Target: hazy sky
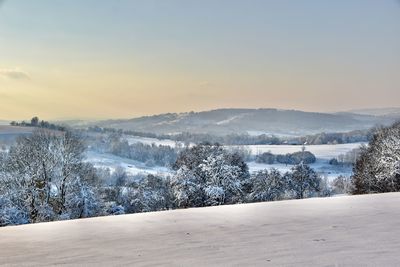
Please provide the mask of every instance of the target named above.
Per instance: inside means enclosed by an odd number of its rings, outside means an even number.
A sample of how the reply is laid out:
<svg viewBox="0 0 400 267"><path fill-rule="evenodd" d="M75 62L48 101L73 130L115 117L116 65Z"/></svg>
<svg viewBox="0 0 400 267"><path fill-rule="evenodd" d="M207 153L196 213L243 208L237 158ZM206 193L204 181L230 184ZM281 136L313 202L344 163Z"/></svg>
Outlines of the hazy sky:
<svg viewBox="0 0 400 267"><path fill-rule="evenodd" d="M400 106L400 2L395 0L286 0L157 0L128 1L122 0L105 1L97 0L42 0L38 1L16 0L0 1L0 119L23 119L37 115L45 119L66 118L103 118L134 117L139 115L230 107L269 107L323 111L370 107Z"/></svg>

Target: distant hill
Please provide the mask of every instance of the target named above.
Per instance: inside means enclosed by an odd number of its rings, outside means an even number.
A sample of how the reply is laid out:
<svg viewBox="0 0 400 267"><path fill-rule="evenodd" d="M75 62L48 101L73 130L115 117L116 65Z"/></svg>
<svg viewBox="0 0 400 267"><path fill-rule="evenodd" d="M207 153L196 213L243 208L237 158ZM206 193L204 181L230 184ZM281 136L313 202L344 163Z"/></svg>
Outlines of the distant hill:
<svg viewBox="0 0 400 267"><path fill-rule="evenodd" d="M393 107L391 108L385 108L367 109L360 109L350 110L349 113L352 113L364 115L382 116L393 117L400 117L400 108Z"/></svg>
<svg viewBox="0 0 400 267"><path fill-rule="evenodd" d="M326 113L306 112L294 110L264 109L218 109L209 111L181 113L170 113L129 119L117 120L108 120L89 123L87 125L137 131L140 132L148 132L161 134L166 133L170 134L183 132L200 133L207 133L220 135L224 135L234 133L247 133L255 135L263 134L286 135L298 135L311 134L323 132L340 132L363 129L366 129L376 125L386 125L393 122L400 117L386 116L380 116L360 114L346 112L330 114Z"/></svg>

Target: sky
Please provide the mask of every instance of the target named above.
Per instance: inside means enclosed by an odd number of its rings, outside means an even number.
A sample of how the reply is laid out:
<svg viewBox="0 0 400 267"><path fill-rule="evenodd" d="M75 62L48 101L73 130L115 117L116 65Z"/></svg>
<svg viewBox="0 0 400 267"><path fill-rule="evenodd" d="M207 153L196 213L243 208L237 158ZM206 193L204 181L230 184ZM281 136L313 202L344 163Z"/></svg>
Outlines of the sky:
<svg viewBox="0 0 400 267"><path fill-rule="evenodd" d="M37 1L15 0L0 0L0 119L27 119L35 115L45 119L82 119L127 118L169 112L199 111L220 108L276 108L328 112L361 108L400 107L400 1L394 0L189 0L116 0L112 1L90 0L43 0Z"/></svg>

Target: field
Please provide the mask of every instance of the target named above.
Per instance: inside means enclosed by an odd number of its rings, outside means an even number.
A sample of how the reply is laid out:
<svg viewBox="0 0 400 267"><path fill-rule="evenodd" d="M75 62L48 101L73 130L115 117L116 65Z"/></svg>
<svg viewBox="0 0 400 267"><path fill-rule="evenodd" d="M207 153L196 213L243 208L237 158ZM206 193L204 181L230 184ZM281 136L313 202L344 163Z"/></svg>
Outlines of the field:
<svg viewBox="0 0 400 267"><path fill-rule="evenodd" d="M400 214L398 207L400 200L400 193L309 199L189 209L95 218L0 228L0 257L2 266L47 266L52 265L79 266L139 266L162 265L187 266L400 266L400 243L398 243Z"/></svg>
<svg viewBox="0 0 400 267"><path fill-rule="evenodd" d="M15 141L15 140L18 136L31 134L33 130L33 128L27 127L20 127L16 126L2 125L0 123L0 145L6 145L10 144Z"/></svg>
<svg viewBox="0 0 400 267"><path fill-rule="evenodd" d="M86 152L86 157L85 161L92 163L95 167L100 168L109 168L112 172L118 167L122 167L127 173L131 175L144 174L153 174L166 175L172 172L169 168L157 166L153 166L149 167L144 163L133 160L126 158L119 157L111 154L105 153L99 153L91 151Z"/></svg>
<svg viewBox="0 0 400 267"><path fill-rule="evenodd" d="M1 125L0 123L0 136L5 135L10 135L27 134L32 133L33 129L34 128L28 127L21 127L17 126Z"/></svg>

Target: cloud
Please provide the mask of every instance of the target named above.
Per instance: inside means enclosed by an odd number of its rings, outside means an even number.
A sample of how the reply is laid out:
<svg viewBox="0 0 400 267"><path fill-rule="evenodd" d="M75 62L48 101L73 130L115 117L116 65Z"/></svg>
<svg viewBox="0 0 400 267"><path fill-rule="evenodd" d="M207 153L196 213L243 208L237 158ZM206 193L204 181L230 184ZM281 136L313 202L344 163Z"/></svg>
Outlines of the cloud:
<svg viewBox="0 0 400 267"><path fill-rule="evenodd" d="M0 77L4 77L9 79L20 80L29 80L30 78L30 77L27 73L22 71L18 69L0 69Z"/></svg>

